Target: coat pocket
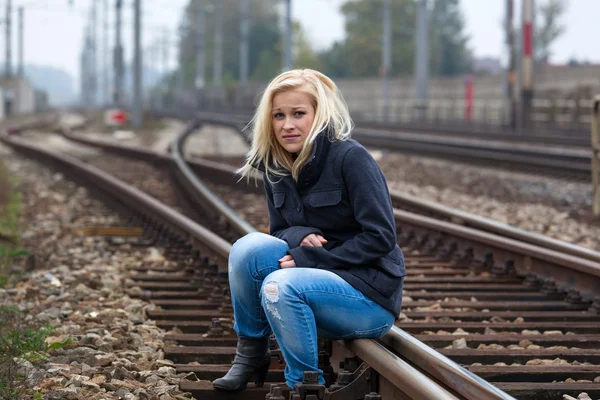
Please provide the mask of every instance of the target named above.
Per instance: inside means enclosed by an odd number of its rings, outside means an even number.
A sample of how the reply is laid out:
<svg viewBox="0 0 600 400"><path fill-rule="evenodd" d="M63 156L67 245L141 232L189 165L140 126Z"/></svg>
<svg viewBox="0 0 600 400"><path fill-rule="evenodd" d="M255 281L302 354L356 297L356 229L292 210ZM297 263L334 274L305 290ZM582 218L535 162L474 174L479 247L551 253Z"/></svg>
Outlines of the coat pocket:
<svg viewBox="0 0 600 400"><path fill-rule="evenodd" d="M350 273L363 281L383 296L388 298L392 296L401 284L403 277L396 277L372 267L364 267L354 267L349 269Z"/></svg>
<svg viewBox="0 0 600 400"><path fill-rule="evenodd" d="M283 205L285 201L285 192L274 192L273 194L273 198L274 206L277 208L281 208Z"/></svg>
<svg viewBox="0 0 600 400"><path fill-rule="evenodd" d="M308 197L308 202L310 206L315 208L322 207L332 206L336 205L340 203L342 199L342 189L332 189L330 190L322 191L311 193Z"/></svg>

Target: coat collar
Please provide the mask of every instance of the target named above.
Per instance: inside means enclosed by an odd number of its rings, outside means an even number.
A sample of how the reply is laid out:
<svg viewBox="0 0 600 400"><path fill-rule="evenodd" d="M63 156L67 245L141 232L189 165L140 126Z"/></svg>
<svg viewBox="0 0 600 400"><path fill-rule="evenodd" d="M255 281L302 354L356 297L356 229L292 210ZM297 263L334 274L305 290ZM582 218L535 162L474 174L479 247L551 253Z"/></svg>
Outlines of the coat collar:
<svg viewBox="0 0 600 400"><path fill-rule="evenodd" d="M299 176L298 185L299 187L310 186L318 179L324 166L331 143L335 140L332 128L328 127L318 134L313 143L313 147L311 155L301 170ZM263 162L259 162L252 166L262 172L265 172L265 167ZM270 165L272 169L275 169L274 165Z"/></svg>
<svg viewBox="0 0 600 400"><path fill-rule="evenodd" d="M301 170L299 176L297 185L299 189L311 187L318 180L324 167L332 140L333 135L330 129L327 129L318 134L319 135L315 138L311 155Z"/></svg>

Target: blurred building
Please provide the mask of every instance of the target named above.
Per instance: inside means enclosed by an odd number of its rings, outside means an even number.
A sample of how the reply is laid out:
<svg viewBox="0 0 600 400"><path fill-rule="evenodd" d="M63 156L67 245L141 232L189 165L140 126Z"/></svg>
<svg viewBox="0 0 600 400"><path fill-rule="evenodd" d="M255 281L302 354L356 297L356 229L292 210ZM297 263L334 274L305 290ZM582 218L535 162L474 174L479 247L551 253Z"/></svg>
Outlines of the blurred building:
<svg viewBox="0 0 600 400"><path fill-rule="evenodd" d="M49 96L47 92L42 90L35 90L35 109L37 112L46 110L50 107L49 100Z"/></svg>
<svg viewBox="0 0 600 400"><path fill-rule="evenodd" d="M497 75L501 74L504 70L502 66L499 58L489 57L483 57L479 58L475 58L473 61L473 70L476 74L491 75Z"/></svg>
<svg viewBox="0 0 600 400"><path fill-rule="evenodd" d="M13 115L20 115L36 112L36 97L35 90L28 80L17 76L0 79L0 89L2 100L2 116L5 117Z"/></svg>

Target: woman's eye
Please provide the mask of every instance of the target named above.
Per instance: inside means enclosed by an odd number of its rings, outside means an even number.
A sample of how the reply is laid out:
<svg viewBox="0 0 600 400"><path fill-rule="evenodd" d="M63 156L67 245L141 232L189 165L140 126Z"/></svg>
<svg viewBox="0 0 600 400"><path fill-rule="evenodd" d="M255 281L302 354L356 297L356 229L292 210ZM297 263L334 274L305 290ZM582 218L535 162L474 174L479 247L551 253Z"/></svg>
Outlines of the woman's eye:
<svg viewBox="0 0 600 400"><path fill-rule="evenodd" d="M280 119L284 116L283 115L282 113L276 113L274 116L274 118L279 119Z"/></svg>
<svg viewBox="0 0 600 400"><path fill-rule="evenodd" d="M295 113L295 116L299 117L300 116L304 115L305 113L306 112L298 111Z"/></svg>

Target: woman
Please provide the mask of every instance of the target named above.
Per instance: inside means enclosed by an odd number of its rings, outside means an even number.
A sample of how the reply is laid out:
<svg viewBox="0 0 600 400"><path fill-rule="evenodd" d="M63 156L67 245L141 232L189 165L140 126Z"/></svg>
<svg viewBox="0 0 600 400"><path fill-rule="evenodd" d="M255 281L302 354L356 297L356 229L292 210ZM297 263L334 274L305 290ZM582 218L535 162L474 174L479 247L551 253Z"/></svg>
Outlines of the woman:
<svg viewBox="0 0 600 400"><path fill-rule="evenodd" d="M396 243L396 230L390 197L383 173L366 149L350 138L352 123L345 103L335 84L326 76L316 71L305 69L286 72L275 78L265 90L253 120L253 143L240 174L247 177L255 167L263 172L270 220L270 234L252 233L238 240L231 249L229 261L229 277L235 320L234 328L238 336L237 353L233 365L226 376L213 382L214 388L230 391L242 390L253 377L258 385L263 385L270 361L268 336L273 331L286 362L285 372L286 384L291 388L302 382L303 371L319 371L319 383L324 384L322 371L318 369L317 337L335 339L376 338L390 330L401 309L403 279L406 274L401 250Z"/></svg>

